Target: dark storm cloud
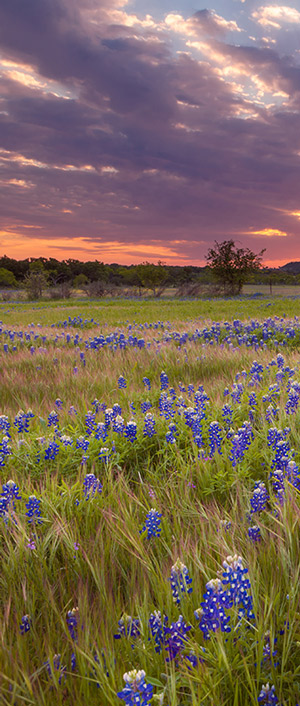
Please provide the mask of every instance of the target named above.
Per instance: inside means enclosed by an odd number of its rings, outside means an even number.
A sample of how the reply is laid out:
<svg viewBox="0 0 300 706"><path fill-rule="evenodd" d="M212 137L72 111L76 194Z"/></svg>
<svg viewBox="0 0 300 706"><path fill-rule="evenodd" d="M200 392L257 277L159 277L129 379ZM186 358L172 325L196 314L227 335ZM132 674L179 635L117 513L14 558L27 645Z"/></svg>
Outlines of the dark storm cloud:
<svg viewBox="0 0 300 706"><path fill-rule="evenodd" d="M119 3L103 2L99 13L98 3L54 0L11 0L8 4L0 1L0 43L5 56L12 61L33 65L41 79L41 86L28 86L11 70L2 76L0 118L0 146L4 151L0 178L3 197L2 226L29 224L40 226L34 237L47 238L84 236L94 242L100 239L139 242L155 239L167 243L179 239L192 242L177 245L177 250L191 257L202 257L196 240L211 241L214 237L240 236L251 246L256 242L244 236L246 232L271 227L300 233L298 221L286 212L299 209L300 149L299 113L280 108L271 110L250 100L209 63L183 53L172 55L166 30L141 31L123 26L118 37L109 14ZM288 57L280 57L275 50L231 45L212 39L207 49L224 58L243 73L254 74L275 91L286 91L295 110L300 83L300 71ZM210 10L197 12L193 19L199 28L214 37L223 33L222 24ZM42 83L45 78L60 82L62 90L72 90L74 97L67 99L50 87L46 93ZM91 16L98 19L96 24L89 21Z"/></svg>

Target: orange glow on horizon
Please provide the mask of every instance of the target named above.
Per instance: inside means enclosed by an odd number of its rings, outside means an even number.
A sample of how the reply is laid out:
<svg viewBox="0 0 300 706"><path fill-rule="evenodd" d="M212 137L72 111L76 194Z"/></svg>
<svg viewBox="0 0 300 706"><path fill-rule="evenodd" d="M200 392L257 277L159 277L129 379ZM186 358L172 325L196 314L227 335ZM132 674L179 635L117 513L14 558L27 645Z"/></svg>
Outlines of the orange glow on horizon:
<svg viewBox="0 0 300 706"><path fill-rule="evenodd" d="M183 250L185 245L196 248L202 246L209 247L209 243L206 244L202 241L173 240L169 245L164 245L158 240L154 240L150 243L118 242L89 242L87 238L63 238L47 239L35 237L36 230L40 230L41 226L25 224L21 226L28 231L23 234L17 231L17 227L0 231L0 256L6 255L17 260L42 257L50 258L52 257L60 261L68 258L77 259L83 262L90 260L98 260L107 264L115 262L121 265L138 264L146 260L155 263L160 260L169 265L187 266L192 265L202 267L206 265L205 257L196 257L192 255L186 255L178 250L179 245ZM263 260L263 266L272 267L279 267L292 260L300 259L300 255L273 260L269 259ZM27 236L32 230L32 237Z"/></svg>

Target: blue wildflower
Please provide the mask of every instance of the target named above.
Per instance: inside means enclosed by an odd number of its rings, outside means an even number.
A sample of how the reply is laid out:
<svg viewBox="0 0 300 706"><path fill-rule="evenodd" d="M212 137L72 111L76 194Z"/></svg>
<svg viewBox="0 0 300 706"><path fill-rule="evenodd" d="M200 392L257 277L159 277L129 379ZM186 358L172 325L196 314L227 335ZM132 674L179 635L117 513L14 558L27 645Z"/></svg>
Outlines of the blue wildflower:
<svg viewBox="0 0 300 706"><path fill-rule="evenodd" d="M28 523L31 524L42 524L42 520L40 519L41 513L40 507L41 501L41 499L37 499L35 495L30 495L28 501L25 506L27 508L27 512L25 513L28 518Z"/></svg>
<svg viewBox="0 0 300 706"><path fill-rule="evenodd" d="M136 440L137 430L137 426L135 421L134 420L130 420L127 424L124 431L124 436L132 443Z"/></svg>
<svg viewBox="0 0 300 706"><path fill-rule="evenodd" d="M76 439L76 448L78 449L82 449L83 451L87 451L89 444L90 443L88 439L86 439L82 436L81 436Z"/></svg>
<svg viewBox="0 0 300 706"><path fill-rule="evenodd" d="M168 627L165 628L165 647L168 654L166 661L170 662L177 658L180 654L184 648L187 638L186 636L191 628L191 626L185 623L182 615L180 615L177 621L173 623Z"/></svg>
<svg viewBox="0 0 300 706"><path fill-rule="evenodd" d="M261 532L260 528L256 525L248 528L248 535L251 540L255 542L260 542L261 540Z"/></svg>
<svg viewBox="0 0 300 706"><path fill-rule="evenodd" d="M54 440L49 443L49 445L45 450L45 457L44 455L45 460L55 460L56 457L59 452L59 446Z"/></svg>
<svg viewBox="0 0 300 706"><path fill-rule="evenodd" d="M70 635L71 639L75 642L79 641L78 640L78 627L79 611L78 607L76 607L69 611L68 611L66 619L67 625Z"/></svg>
<svg viewBox="0 0 300 706"><path fill-rule="evenodd" d="M21 499L22 495L21 497L19 490L19 486L11 479L5 483L2 487L2 493L0 499L3 499L6 506L6 510L10 509L15 510L15 499Z"/></svg>
<svg viewBox="0 0 300 706"><path fill-rule="evenodd" d="M154 637L155 647L155 651L160 653L162 647L165 643L165 635L166 629L168 625L168 616L161 616L161 611L153 611L155 612L150 614L149 623L149 627L152 639Z"/></svg>
<svg viewBox="0 0 300 706"><path fill-rule="evenodd" d="M118 697L125 702L126 706L147 706L149 705L153 695L153 686L146 683L145 678L146 675L144 670L133 670L123 675L126 685L120 692L116 692Z"/></svg>
<svg viewBox="0 0 300 706"><path fill-rule="evenodd" d="M49 415L48 417L48 421L47 426L50 427L52 426L57 427L59 423L58 415L56 411L52 410Z"/></svg>
<svg viewBox="0 0 300 706"><path fill-rule="evenodd" d="M103 442L104 441L106 440L108 435L107 431L107 427L105 423L100 422L99 424L98 422L95 432L95 437L98 441L100 438Z"/></svg>
<svg viewBox="0 0 300 706"><path fill-rule="evenodd" d="M127 386L127 382L125 378L121 375L120 375L118 379L118 388L121 389L125 389Z"/></svg>
<svg viewBox="0 0 300 706"><path fill-rule="evenodd" d="M169 384L169 380L167 375L163 370L160 375L160 380L161 390L165 390L168 388Z"/></svg>
<svg viewBox="0 0 300 706"><path fill-rule="evenodd" d="M85 418L86 431L87 435L91 435L95 429L95 421L96 413L89 410L86 415Z"/></svg>
<svg viewBox="0 0 300 706"><path fill-rule="evenodd" d="M54 672L58 672L58 680L59 686L65 677L66 667L61 664L61 655L59 654L55 654L53 658L53 667L49 659L44 663L45 666L48 674L50 678L53 678L53 669L55 671Z"/></svg>
<svg viewBox="0 0 300 706"><path fill-rule="evenodd" d="M147 531L147 538L155 537L160 535L161 531L161 527L160 526L162 514L153 508L152 507L146 516L145 524L139 534L141 534Z"/></svg>
<svg viewBox="0 0 300 706"><path fill-rule="evenodd" d="M209 426L209 435L210 455L211 458L217 450L219 454L222 454L221 448L222 440L222 430L219 423L217 421L213 421Z"/></svg>
<svg viewBox="0 0 300 706"><path fill-rule="evenodd" d="M192 579L189 575L187 567L178 559L177 559L176 563L172 566L170 580L172 592L173 599L176 604L179 605L181 601L182 594L187 593L191 593L193 589L191 588Z"/></svg>
<svg viewBox="0 0 300 706"><path fill-rule="evenodd" d="M27 614L23 616L21 620L20 629L21 634L23 635L30 630L32 622L31 617Z"/></svg>
<svg viewBox="0 0 300 706"><path fill-rule="evenodd" d="M151 388L151 383L148 377L144 377L143 380L144 385L149 391Z"/></svg>
<svg viewBox="0 0 300 706"><path fill-rule="evenodd" d="M258 697L258 703L261 704L273 706L279 706L279 702L276 694L274 685L270 687L268 682L266 685L263 685Z"/></svg>
<svg viewBox="0 0 300 706"><path fill-rule="evenodd" d="M143 436L146 437L152 438L156 433L155 426L155 420L153 416L149 411L145 416L144 426L143 431Z"/></svg>
<svg viewBox="0 0 300 706"><path fill-rule="evenodd" d="M259 513L266 509L266 505L268 500L269 500L269 496L266 487L264 483L260 481L256 481L254 488L252 498L250 498L251 510L251 514L258 512Z"/></svg>
<svg viewBox="0 0 300 706"><path fill-rule="evenodd" d="M83 484L83 492L86 500L89 500L90 497L94 497L96 493L102 494L102 485L99 479L97 479L95 475L91 473L85 476Z"/></svg>
<svg viewBox="0 0 300 706"><path fill-rule="evenodd" d="M228 607L228 601L226 592L223 587L222 581L217 578L209 581L206 585L206 591L203 596L203 602L201 603L201 607L194 612L195 617L199 620L199 627L203 633L204 639L208 640L210 637L210 632L216 632L219 628L223 632L230 632L231 630L229 625L230 617L226 615L225 608Z"/></svg>
<svg viewBox="0 0 300 706"><path fill-rule="evenodd" d="M136 638L140 636L140 622L138 618L133 618L129 615L124 614L118 622L118 632L114 636L115 639L119 639L122 637L127 637Z"/></svg>

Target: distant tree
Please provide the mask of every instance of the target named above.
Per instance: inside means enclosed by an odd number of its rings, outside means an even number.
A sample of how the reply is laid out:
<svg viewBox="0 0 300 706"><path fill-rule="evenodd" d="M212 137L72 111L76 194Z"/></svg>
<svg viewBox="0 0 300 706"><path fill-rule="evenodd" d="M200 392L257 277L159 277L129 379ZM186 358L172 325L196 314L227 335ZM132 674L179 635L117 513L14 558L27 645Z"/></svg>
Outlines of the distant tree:
<svg viewBox="0 0 300 706"><path fill-rule="evenodd" d="M27 291L27 295L29 299L39 299L42 295L43 291L48 285L48 277L47 273L44 268L42 258L41 258L30 263L29 270L24 279L24 284Z"/></svg>
<svg viewBox="0 0 300 706"><path fill-rule="evenodd" d="M80 273L74 277L73 284L73 285L75 288L79 287L79 288L83 285L84 285L88 284L89 280L87 276L83 273Z"/></svg>
<svg viewBox="0 0 300 706"><path fill-rule="evenodd" d="M168 276L168 271L163 262L158 261L157 265L147 262L147 261L136 266L136 273L143 287L147 288L152 290L154 296L160 296L163 290L167 286Z"/></svg>
<svg viewBox="0 0 300 706"><path fill-rule="evenodd" d="M0 287L9 287L13 288L17 286L17 282L13 272L10 271L3 267L0 267Z"/></svg>
<svg viewBox="0 0 300 706"><path fill-rule="evenodd" d="M221 243L215 242L215 247L209 249L206 259L216 281L223 286L225 294L234 295L240 293L245 282L248 276L262 267L262 258L265 248L257 255L248 248L236 248L234 240L228 240Z"/></svg>

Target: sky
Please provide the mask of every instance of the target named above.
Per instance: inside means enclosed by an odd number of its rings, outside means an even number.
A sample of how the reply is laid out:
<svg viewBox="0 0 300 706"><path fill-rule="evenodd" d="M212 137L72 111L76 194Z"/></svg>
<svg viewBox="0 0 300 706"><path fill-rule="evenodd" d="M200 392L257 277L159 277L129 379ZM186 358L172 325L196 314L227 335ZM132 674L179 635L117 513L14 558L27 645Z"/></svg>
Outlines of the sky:
<svg viewBox="0 0 300 706"><path fill-rule="evenodd" d="M39 257L71 258L128 264L146 261L185 265L204 265L207 251L216 242L233 239L239 247L247 247L257 253L265 247L264 263L275 266L300 258L300 0L282 2L251 0L175 0L0 0L0 253L16 258Z"/></svg>

